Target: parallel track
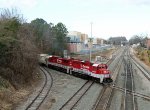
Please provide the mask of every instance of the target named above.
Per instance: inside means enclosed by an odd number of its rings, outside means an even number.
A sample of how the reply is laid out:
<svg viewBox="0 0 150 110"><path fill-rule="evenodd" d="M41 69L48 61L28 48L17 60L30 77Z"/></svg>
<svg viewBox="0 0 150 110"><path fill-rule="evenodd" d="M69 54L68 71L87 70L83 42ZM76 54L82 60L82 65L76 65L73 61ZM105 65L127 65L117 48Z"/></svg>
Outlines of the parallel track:
<svg viewBox="0 0 150 110"><path fill-rule="evenodd" d="M127 93L135 96L138 97L142 98L146 100L150 101L150 96L137 92L127 89L126 90ZM125 90L125 88L114 85L109 87L116 89L114 90L120 90L118 91L124 92Z"/></svg>
<svg viewBox="0 0 150 110"><path fill-rule="evenodd" d="M72 110L79 101L80 99L81 101L81 99L85 94L91 87L94 83L93 81L86 81L86 83L76 92L75 93L67 102L63 104L61 108L58 110Z"/></svg>
<svg viewBox="0 0 150 110"><path fill-rule="evenodd" d="M125 86L124 88L118 87L115 85L107 87L104 87L101 92L97 99L96 103L92 109L93 110L104 110L109 109L110 105L109 103L110 103L112 96L111 96L113 92L113 89L116 89L121 91L124 92L124 110L137 110L138 108L137 109L137 104L135 96L140 97L149 101L150 101L150 96L145 95L141 93L135 92L134 89L135 88L134 85L133 70L131 60L130 54L128 50L124 52L127 53L127 57L125 63L126 68L125 69L126 71ZM143 68L142 70L136 63L136 65L142 72L147 79L150 80L150 76L149 78L147 74L150 74L146 71L147 73L146 75L144 71L143 70L145 68L141 67ZM124 58L124 55L123 56Z"/></svg>
<svg viewBox="0 0 150 110"><path fill-rule="evenodd" d="M123 88L124 87L119 87L115 85L110 86L110 87L120 91L124 93L125 94L124 97L125 101L124 99L124 110L136 110L138 109L137 106L136 98L134 97L139 97L144 99L148 101L150 101L150 96L145 95L141 93L135 92L134 87L135 89L134 84L133 70L131 60L143 74L149 81L150 77L148 77L149 72L147 71L145 71L144 67L143 67L138 63L131 57L129 51L127 54L127 60L125 66L126 66L125 70L126 70L125 87ZM144 73L147 72L146 74Z"/></svg>
<svg viewBox="0 0 150 110"><path fill-rule="evenodd" d="M131 58L133 61L133 62L136 66L142 73L150 82L150 73L141 65L137 62L136 62L134 58L131 57Z"/></svg>
<svg viewBox="0 0 150 110"><path fill-rule="evenodd" d="M130 60L129 53L128 49L126 55L127 56L126 59L124 57L125 71L125 76L126 74L125 78L125 82L124 97L124 110L135 110L136 108L136 106L134 94L127 94L127 89L131 91L134 91L134 87L133 74L132 64Z"/></svg>

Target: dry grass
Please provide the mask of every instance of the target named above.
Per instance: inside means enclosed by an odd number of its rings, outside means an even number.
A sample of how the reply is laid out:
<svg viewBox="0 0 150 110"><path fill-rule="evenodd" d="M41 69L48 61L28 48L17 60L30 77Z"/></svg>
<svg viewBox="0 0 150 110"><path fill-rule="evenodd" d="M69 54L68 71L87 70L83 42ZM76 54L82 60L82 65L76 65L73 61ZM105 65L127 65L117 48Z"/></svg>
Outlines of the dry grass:
<svg viewBox="0 0 150 110"><path fill-rule="evenodd" d="M107 50L101 51L103 52L92 53L92 59L95 59L96 56L106 56L104 57L109 58L112 54L115 50L116 51L115 47L114 49ZM84 55L74 55L73 58L85 60L89 60L90 59L90 55L88 54Z"/></svg>
<svg viewBox="0 0 150 110"><path fill-rule="evenodd" d="M138 58L148 66L150 67L150 63L149 58L150 56L148 56L147 50L136 50L136 52L135 56ZM138 53L138 51L139 51L139 52Z"/></svg>
<svg viewBox="0 0 150 110"><path fill-rule="evenodd" d="M13 108L14 104L15 104L21 101L21 99L22 99L29 94L29 91L24 89L18 90L20 91L10 90L12 89L8 89L6 90L0 91L0 110L11 110Z"/></svg>
<svg viewBox="0 0 150 110"><path fill-rule="evenodd" d="M27 99L30 94L32 93L34 88L40 83L41 79L41 77L39 77L32 82L32 85L28 86L25 86L19 89L20 90L15 90L11 84L10 83L8 88L0 87L0 110L10 110L15 109L16 106L21 102Z"/></svg>

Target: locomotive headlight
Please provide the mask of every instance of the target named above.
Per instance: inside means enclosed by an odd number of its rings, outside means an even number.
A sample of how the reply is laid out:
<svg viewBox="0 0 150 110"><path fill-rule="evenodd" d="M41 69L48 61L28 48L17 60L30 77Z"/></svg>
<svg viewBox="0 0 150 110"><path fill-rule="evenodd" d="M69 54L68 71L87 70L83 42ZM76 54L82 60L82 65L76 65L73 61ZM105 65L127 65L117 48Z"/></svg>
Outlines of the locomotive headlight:
<svg viewBox="0 0 150 110"><path fill-rule="evenodd" d="M106 71L103 71L103 73L106 73Z"/></svg>
<svg viewBox="0 0 150 110"><path fill-rule="evenodd" d="M110 76L110 74L105 74L104 76L105 78L109 78Z"/></svg>

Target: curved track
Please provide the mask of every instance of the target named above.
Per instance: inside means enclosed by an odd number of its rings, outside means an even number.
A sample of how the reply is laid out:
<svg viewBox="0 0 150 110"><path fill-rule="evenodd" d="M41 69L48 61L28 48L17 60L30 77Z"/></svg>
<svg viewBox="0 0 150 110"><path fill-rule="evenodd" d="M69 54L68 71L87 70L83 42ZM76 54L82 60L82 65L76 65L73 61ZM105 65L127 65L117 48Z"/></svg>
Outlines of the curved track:
<svg viewBox="0 0 150 110"><path fill-rule="evenodd" d="M35 95L37 96L33 98L28 105L29 106L26 106L25 110L35 110L39 109L39 108L42 104L50 91L51 88L53 84L53 79L50 72L48 71L47 70L45 67L40 67L40 68L44 75L44 83L41 89L37 95Z"/></svg>

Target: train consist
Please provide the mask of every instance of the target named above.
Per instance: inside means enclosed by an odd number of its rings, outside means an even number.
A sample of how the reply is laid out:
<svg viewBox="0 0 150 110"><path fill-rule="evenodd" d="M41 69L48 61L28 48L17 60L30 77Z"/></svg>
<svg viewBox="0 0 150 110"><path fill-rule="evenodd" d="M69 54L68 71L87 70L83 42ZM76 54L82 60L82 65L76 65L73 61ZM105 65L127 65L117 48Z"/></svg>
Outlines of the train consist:
<svg viewBox="0 0 150 110"><path fill-rule="evenodd" d="M97 82L102 83L110 83L112 82L111 75L110 71L108 69L106 64L102 64L92 63L88 61L84 61L79 59L69 58L63 58L58 56L54 56L45 54L40 54L40 57L39 62L42 64L44 64L50 68L67 73L67 74L71 74L76 76L80 76L88 78L93 79Z"/></svg>

